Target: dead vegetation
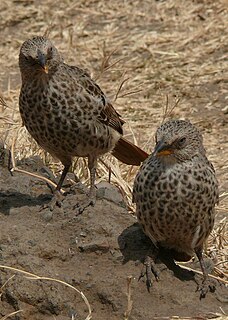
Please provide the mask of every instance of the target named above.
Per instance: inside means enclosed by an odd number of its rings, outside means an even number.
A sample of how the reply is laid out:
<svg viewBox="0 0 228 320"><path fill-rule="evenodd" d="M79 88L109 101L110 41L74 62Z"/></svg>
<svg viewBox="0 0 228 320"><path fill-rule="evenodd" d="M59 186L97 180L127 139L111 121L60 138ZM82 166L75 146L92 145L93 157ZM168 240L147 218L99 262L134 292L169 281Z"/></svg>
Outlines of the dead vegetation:
<svg viewBox="0 0 228 320"><path fill-rule="evenodd" d="M227 279L227 235L226 214L228 210L228 144L227 131L228 121L227 109L228 95L227 91L228 73L227 59L228 41L227 21L228 17L226 1L190 0L186 1L176 0L165 1L137 0L133 2L129 1L82 0L77 2L65 0L57 7L55 2L48 0L39 2L35 1L10 1L2 0L0 6L2 16L0 24L0 53L1 57L0 88L3 97L0 101L0 122L1 140L8 148L14 147L15 160L39 154L44 161L56 174L63 168L33 142L26 131L22 126L18 110L18 99L20 82L17 58L20 45L25 39L33 35L48 34L63 55L67 63L78 65L87 68L113 102L115 107L126 122L124 135L149 152L153 149L153 136L156 129L165 117L188 118L201 128L209 158L215 166L220 185L220 203L217 209L216 226L209 239L206 250L208 255L216 260L215 273L220 277ZM132 184L137 168L124 166L108 155L99 164L97 181L107 180L110 168L112 172L111 179L123 192L130 209L134 208L131 202ZM88 170L84 159L76 159L72 169L83 182L88 183Z"/></svg>

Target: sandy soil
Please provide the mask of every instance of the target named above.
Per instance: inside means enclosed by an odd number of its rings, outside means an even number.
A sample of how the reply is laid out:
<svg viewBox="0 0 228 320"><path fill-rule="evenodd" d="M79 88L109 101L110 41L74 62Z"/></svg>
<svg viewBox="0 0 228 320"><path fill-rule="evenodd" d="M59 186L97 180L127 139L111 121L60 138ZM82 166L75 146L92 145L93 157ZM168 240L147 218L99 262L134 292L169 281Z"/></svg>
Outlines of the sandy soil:
<svg viewBox="0 0 228 320"><path fill-rule="evenodd" d="M64 200L62 208L56 209L52 212L42 208L50 199L51 194L44 182L38 183L36 179L16 173L12 177L6 168L1 167L0 183L1 187L0 195L1 211L0 258L1 264L14 267L41 276L56 278L74 286L85 294L91 306L93 319L124 319L124 313L127 309L127 278L132 276L131 285L133 306L130 319L152 319L170 316L194 317L209 318L217 313L221 315L221 307L226 313L228 309L224 302L225 296L225 288L216 281L216 293L208 293L205 299L200 300L197 285L201 278L193 272L173 269L170 265L158 264L160 272L160 282L154 281L151 291L147 292L145 281L138 281L142 268L141 262L145 254L150 247L150 243L143 234L134 217L126 211L122 197L117 189L107 184L100 187L98 193L103 198L98 199L94 208L88 208L81 216L75 217L74 206L87 195L81 194L68 194ZM9 281L3 289L0 304L0 313L2 317L16 310L24 310L12 319L86 319L87 309L81 297L71 289L52 281L30 280L26 279L20 274L5 269L1 269L0 285L2 285L15 273L15 277ZM192 267L199 269L195 264L188 264ZM110 197L116 201L104 199Z"/></svg>

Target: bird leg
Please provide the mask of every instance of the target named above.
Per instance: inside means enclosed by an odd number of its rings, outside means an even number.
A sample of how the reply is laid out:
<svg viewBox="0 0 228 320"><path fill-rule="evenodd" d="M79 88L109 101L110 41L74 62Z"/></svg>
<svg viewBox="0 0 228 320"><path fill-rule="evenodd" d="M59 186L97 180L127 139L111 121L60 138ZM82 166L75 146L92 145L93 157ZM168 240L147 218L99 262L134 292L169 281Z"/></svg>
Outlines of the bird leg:
<svg viewBox="0 0 228 320"><path fill-rule="evenodd" d="M93 157L89 157L88 160L88 165L90 173L90 186L89 197L92 204L94 207L96 200L96 190L95 183L96 175L97 159Z"/></svg>
<svg viewBox="0 0 228 320"><path fill-rule="evenodd" d="M82 203L78 204L73 208L76 209L76 216L82 213L86 208L90 206L94 206L96 201L96 190L95 183L96 175L97 159L95 156L91 155L89 156L88 157L88 166L90 173L90 188L88 198Z"/></svg>
<svg viewBox="0 0 228 320"><path fill-rule="evenodd" d="M13 176L12 167L12 154L10 150L9 149L8 162L8 166L7 164L8 171L9 171L11 176Z"/></svg>
<svg viewBox="0 0 228 320"><path fill-rule="evenodd" d="M62 173L56 188L54 191L53 197L52 198L50 202L42 208L48 208L52 211L54 210L55 206L61 207L62 202L64 198L60 191L65 178L69 170L71 164L67 165L65 165Z"/></svg>
<svg viewBox="0 0 228 320"><path fill-rule="evenodd" d="M208 291L209 288L211 292L213 292L215 291L215 287L212 283L211 285L208 274L203 257L202 253L202 249L197 249L199 250L195 250L197 257L198 257L202 272L203 272L203 280L201 284L201 285L198 286L198 291L200 291L200 299L205 297Z"/></svg>
<svg viewBox="0 0 228 320"><path fill-rule="evenodd" d="M152 285L152 273L157 281L159 280L159 274L155 261L157 257L158 253L158 249L153 246L152 251L153 250L152 255L150 252L150 255L146 255L143 265L144 265L138 280L139 280L145 276L146 276L146 283L147 289L150 293L150 288Z"/></svg>
<svg viewBox="0 0 228 320"><path fill-rule="evenodd" d="M64 168L63 172L62 173L56 188L56 191L60 192L62 185L67 174L71 165L70 163L69 165L65 165Z"/></svg>

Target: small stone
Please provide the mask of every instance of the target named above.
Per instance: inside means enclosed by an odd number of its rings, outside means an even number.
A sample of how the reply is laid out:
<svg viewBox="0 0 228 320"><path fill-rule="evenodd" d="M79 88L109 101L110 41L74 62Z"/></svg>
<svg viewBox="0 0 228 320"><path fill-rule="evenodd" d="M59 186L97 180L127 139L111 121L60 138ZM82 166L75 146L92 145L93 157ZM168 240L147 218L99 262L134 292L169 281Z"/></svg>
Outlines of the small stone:
<svg viewBox="0 0 228 320"><path fill-rule="evenodd" d="M81 237L86 237L87 235L87 233L82 231L80 234Z"/></svg>
<svg viewBox="0 0 228 320"><path fill-rule="evenodd" d="M43 219L47 222L51 221L53 217L53 211L49 210L47 210L43 215Z"/></svg>
<svg viewBox="0 0 228 320"><path fill-rule="evenodd" d="M228 105L223 108L222 107L222 111L225 113L223 114L228 114Z"/></svg>
<svg viewBox="0 0 228 320"><path fill-rule="evenodd" d="M32 239L30 240L28 240L28 244L33 247L37 245L37 241L36 241Z"/></svg>
<svg viewBox="0 0 228 320"><path fill-rule="evenodd" d="M93 242L84 244L80 244L78 247L81 252L87 252L85 253L96 252L101 252L105 253L109 251L110 247L109 243L105 241L99 242Z"/></svg>
<svg viewBox="0 0 228 320"><path fill-rule="evenodd" d="M110 184L111 183L106 182L102 181L104 182L100 182L96 187L97 187L97 197L103 199L107 199L105 200L111 201L118 205L122 207L125 207L125 204L124 199L119 189L115 186Z"/></svg>

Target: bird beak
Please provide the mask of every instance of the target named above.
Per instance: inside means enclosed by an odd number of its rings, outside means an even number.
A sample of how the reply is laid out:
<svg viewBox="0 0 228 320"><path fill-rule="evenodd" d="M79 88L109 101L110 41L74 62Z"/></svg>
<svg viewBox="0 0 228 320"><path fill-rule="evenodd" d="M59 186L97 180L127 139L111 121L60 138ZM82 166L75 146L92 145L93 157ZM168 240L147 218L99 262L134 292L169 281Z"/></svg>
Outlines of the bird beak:
<svg viewBox="0 0 228 320"><path fill-rule="evenodd" d="M163 141L159 141L157 144L153 153L154 156L165 156L170 155L174 153L172 148L171 146L166 144Z"/></svg>
<svg viewBox="0 0 228 320"><path fill-rule="evenodd" d="M37 55L38 53L38 62L46 74L47 72L48 74L48 69L46 55L39 50L38 49Z"/></svg>

